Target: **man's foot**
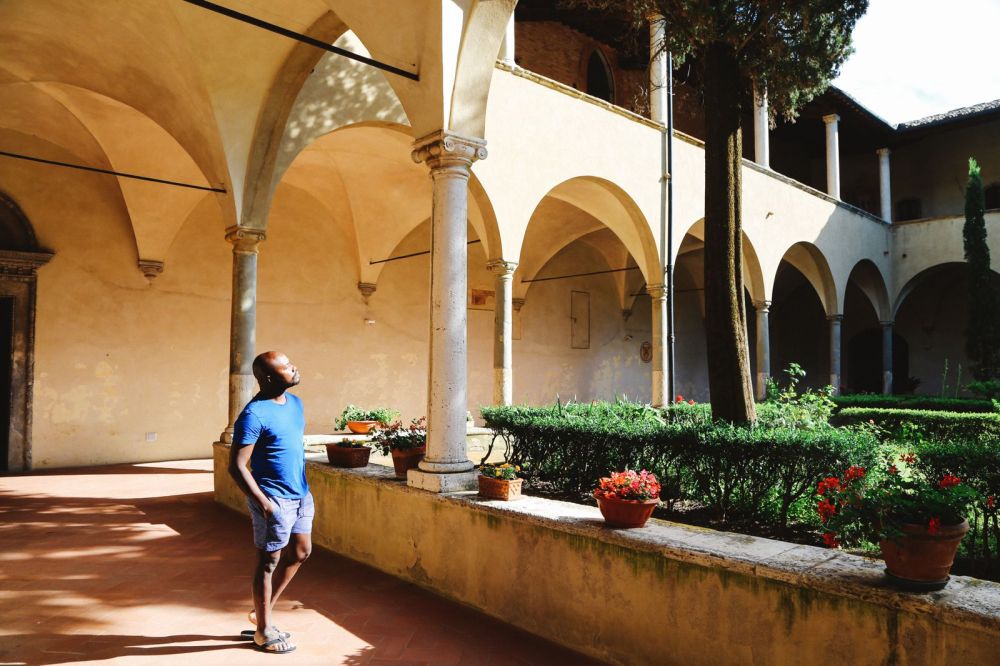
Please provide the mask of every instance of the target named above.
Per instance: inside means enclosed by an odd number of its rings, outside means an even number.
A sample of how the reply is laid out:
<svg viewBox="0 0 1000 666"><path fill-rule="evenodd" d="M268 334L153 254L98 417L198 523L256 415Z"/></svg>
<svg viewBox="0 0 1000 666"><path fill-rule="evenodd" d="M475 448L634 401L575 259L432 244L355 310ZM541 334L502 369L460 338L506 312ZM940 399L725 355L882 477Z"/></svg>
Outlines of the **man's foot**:
<svg viewBox="0 0 1000 666"><path fill-rule="evenodd" d="M255 632L253 639L255 649L264 652L279 654L294 652L297 647L286 638L280 637L277 631L269 627L265 632L261 633L260 631Z"/></svg>
<svg viewBox="0 0 1000 666"><path fill-rule="evenodd" d="M241 639L248 640L254 638L255 630L245 630L241 632ZM253 625L257 625L255 610L251 609L247 615L249 622ZM270 628L278 632L280 638L285 639L290 638L290 633L286 632L281 632L274 624Z"/></svg>

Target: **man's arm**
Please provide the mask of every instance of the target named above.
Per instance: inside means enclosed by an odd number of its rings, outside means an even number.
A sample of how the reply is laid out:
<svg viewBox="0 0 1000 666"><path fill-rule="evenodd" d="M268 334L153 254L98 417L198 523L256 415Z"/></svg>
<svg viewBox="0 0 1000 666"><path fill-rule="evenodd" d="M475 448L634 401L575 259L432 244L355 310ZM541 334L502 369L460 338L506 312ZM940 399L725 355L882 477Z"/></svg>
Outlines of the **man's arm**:
<svg viewBox="0 0 1000 666"><path fill-rule="evenodd" d="M260 489L247 466L255 445L240 446L233 442L231 449L228 471L242 492L248 497L257 502L266 516L274 511L273 505Z"/></svg>

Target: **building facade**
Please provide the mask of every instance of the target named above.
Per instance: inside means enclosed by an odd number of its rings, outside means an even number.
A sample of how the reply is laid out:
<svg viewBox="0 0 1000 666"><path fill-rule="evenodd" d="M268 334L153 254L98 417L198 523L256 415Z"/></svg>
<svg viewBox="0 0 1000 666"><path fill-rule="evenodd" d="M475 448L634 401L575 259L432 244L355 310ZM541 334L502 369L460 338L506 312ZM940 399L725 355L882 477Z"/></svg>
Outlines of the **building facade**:
<svg viewBox="0 0 1000 666"><path fill-rule="evenodd" d="M345 404L386 405L432 421L427 487L441 489L440 476L462 477L465 413L487 403L628 398L664 402L664 267L671 256L676 270L676 391L697 400L707 398L702 296L703 154L696 84L680 69L675 103L673 245L662 234L664 129L650 95L649 60L582 19L547 10L511 1L227 0L225 7L389 65L389 72L185 2L14 0L0 5L0 195L0 332L13 353L4 372L11 394L4 459L9 470L207 456L254 388L248 366L255 352L279 347L300 366L309 433L329 432ZM798 361L812 384L867 391L953 392L961 385L965 301L961 220L967 159L976 156L989 186L1000 179L1000 113L994 103L892 128L842 92L832 90L805 108L799 121L767 129L753 112L745 117L744 259L752 365L759 382ZM1000 210L987 213L992 251L1000 253ZM1000 186L993 186L987 208L1000 208Z"/></svg>

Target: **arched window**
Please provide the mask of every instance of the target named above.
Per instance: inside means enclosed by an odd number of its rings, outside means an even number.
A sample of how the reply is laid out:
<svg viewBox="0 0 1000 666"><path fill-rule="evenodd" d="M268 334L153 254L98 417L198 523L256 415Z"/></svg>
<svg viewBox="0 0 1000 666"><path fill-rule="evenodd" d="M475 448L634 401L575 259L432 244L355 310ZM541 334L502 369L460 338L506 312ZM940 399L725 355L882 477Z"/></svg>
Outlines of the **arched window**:
<svg viewBox="0 0 1000 666"><path fill-rule="evenodd" d="M1000 208L1000 183L993 183L986 187L984 191L985 205L985 209L988 210L996 209Z"/></svg>
<svg viewBox="0 0 1000 666"><path fill-rule="evenodd" d="M595 48L590 54L587 65L587 93L611 103L615 102L614 80L610 65L602 52Z"/></svg>

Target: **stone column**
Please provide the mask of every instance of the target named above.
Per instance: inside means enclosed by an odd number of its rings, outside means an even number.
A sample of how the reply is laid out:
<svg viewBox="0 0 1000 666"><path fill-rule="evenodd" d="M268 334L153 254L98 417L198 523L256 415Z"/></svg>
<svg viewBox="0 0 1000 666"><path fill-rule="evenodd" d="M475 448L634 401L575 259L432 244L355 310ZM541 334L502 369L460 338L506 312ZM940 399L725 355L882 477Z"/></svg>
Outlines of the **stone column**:
<svg viewBox="0 0 1000 666"><path fill-rule="evenodd" d="M512 66L516 64L515 59L515 17L513 12L506 27L504 39L501 48L500 59L504 62Z"/></svg>
<svg viewBox="0 0 1000 666"><path fill-rule="evenodd" d="M892 222L891 178L890 163L890 149L886 148L882 148L877 150L879 162L880 207L882 219L888 223Z"/></svg>
<svg viewBox="0 0 1000 666"><path fill-rule="evenodd" d="M882 327L882 362L883 370L882 393L888 395L892 394L893 390L893 321L883 321L879 323Z"/></svg>
<svg viewBox="0 0 1000 666"><path fill-rule="evenodd" d="M839 130L838 125L840 117L836 114L823 115L823 120L826 126L826 141L827 193L834 198L840 199L840 177L839 154Z"/></svg>
<svg viewBox="0 0 1000 666"><path fill-rule="evenodd" d="M258 244L265 239L265 231L247 227L235 226L227 229L226 238L233 246L233 271L231 312L229 379L229 417L227 426L221 437L222 442L232 442L234 422L243 408L254 395L256 385L252 370L252 363L255 356L256 338L256 305Z"/></svg>
<svg viewBox="0 0 1000 666"><path fill-rule="evenodd" d="M758 300L753 303L756 314L756 363L757 369L756 394L757 400L765 400L767 393L767 384L770 377L769 313L770 300Z"/></svg>
<svg viewBox="0 0 1000 666"><path fill-rule="evenodd" d="M665 284L653 284L646 287L647 291L650 295L652 306L652 406L661 407L670 404L667 382L668 355L667 334L667 296Z"/></svg>
<svg viewBox="0 0 1000 666"><path fill-rule="evenodd" d="M842 369L842 335L841 337L843 314L834 314L827 317L829 323L830 343L830 385L833 387L834 395L840 395L840 388Z"/></svg>
<svg viewBox="0 0 1000 666"><path fill-rule="evenodd" d="M427 453L418 470L410 470L407 481L410 486L438 492L448 492L470 489L476 486L476 475L466 449L467 375L467 255L468 184L472 162L486 157L485 141L461 136L442 130L415 141L412 154L414 161L426 163L430 169L432 188L430 309L430 338L427 417L428 421Z"/></svg>
<svg viewBox="0 0 1000 666"><path fill-rule="evenodd" d="M495 275L495 327L493 345L494 388L493 393L493 402L497 405L512 405L512 399L512 277L518 263L504 260L493 260L486 265Z"/></svg>
<svg viewBox="0 0 1000 666"><path fill-rule="evenodd" d="M755 163L765 167L769 167L769 113L766 87L758 88L754 89L754 130L755 152Z"/></svg>
<svg viewBox="0 0 1000 666"><path fill-rule="evenodd" d="M657 122L666 124L668 107L667 92L667 53L664 49L664 43L666 22L662 14L652 13L647 16L650 26L650 83L649 88L650 118Z"/></svg>

